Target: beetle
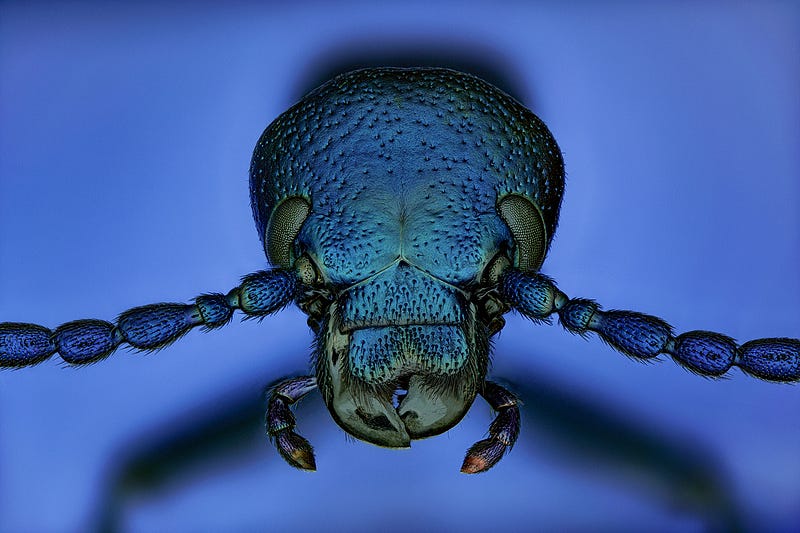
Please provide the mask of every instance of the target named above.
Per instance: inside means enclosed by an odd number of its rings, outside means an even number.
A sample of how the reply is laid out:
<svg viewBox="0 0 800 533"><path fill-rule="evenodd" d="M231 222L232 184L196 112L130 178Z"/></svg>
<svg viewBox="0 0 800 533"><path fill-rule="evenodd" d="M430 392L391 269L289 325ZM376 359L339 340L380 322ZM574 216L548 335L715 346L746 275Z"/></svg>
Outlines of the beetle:
<svg viewBox="0 0 800 533"><path fill-rule="evenodd" d="M566 330L583 336L593 333L626 356L649 361L664 353L689 370L705 376L720 376L735 366L760 379L786 383L800 379L800 340L787 338L758 339L741 345L723 334L695 330L678 335L660 318L632 311L605 311L592 300L569 297L540 271L556 230L564 186L564 165L561 151L544 123L517 101L473 75L440 68L371 68L345 73L316 88L269 125L256 144L250 168L250 197L257 230L272 268L247 275L230 292L202 294L189 304L159 303L126 310L114 323L95 319L71 321L52 330L36 324L0 323L0 367L33 366L57 353L70 365L85 365L106 358L122 344L144 351L161 350L196 326L209 330L226 326L237 309L248 317L263 318L294 302L306 315L314 336L313 374L283 381L271 389L266 414L267 431L283 458L298 469L316 470L313 447L296 432L291 406L317 388L335 422L350 435L373 444L393 448L407 448L411 441L441 434L459 423L478 395L498 413L486 437L468 449L461 470L466 473L484 472L494 466L514 444L520 432L519 402L512 392L486 378L492 337L504 328L503 315L514 310L538 323L556 316Z"/></svg>

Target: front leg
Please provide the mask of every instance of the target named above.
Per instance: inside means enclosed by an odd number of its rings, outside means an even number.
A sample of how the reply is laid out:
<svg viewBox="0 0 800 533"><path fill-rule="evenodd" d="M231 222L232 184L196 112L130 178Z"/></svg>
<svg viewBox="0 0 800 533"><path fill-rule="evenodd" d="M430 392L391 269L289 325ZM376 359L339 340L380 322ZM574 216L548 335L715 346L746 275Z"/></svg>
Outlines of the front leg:
<svg viewBox="0 0 800 533"><path fill-rule="evenodd" d="M524 273L514 268L504 273L500 281L500 294L512 307L533 320L543 320L557 312L561 323L568 331L582 335L594 332L615 349L631 357L649 359L663 353L669 354L677 362L691 371L708 376L720 376L733 366L737 366L747 373L765 380L787 382L800 380L800 340L787 338L756 339L740 346L732 339L722 334L705 331L693 331L675 336L671 326L660 318L632 311L602 311L599 305L590 300L569 298L557 288L552 280L540 273Z"/></svg>
<svg viewBox="0 0 800 533"><path fill-rule="evenodd" d="M490 426L488 438L477 442L468 450L461 468L461 472L471 474L485 472L495 465L514 444L518 438L520 427L520 415L516 396L504 388L490 381L486 381L481 394L487 402L498 415Z"/></svg>
<svg viewBox="0 0 800 533"><path fill-rule="evenodd" d="M296 424L294 416L289 407L317 387L316 377L312 376L304 376L302 377L289 379L278 384L271 389L266 418L267 432L269 437L274 443L280 454L288 464L302 470L315 471L316 467L313 448L307 440L293 431Z"/></svg>

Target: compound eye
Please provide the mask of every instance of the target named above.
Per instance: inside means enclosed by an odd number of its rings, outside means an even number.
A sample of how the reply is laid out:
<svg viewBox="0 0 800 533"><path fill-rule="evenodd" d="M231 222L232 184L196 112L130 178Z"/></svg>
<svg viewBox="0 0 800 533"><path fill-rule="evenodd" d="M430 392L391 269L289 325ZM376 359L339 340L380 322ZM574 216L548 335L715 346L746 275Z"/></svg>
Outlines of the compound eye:
<svg viewBox="0 0 800 533"><path fill-rule="evenodd" d="M282 268L290 268L294 260L294 242L297 237L304 222L311 212L311 204L305 197L293 196L284 199L275 207L269 219L267 226L265 246L267 255L271 263Z"/></svg>
<svg viewBox="0 0 800 533"><path fill-rule="evenodd" d="M515 245L514 266L523 271L533 271L538 270L544 260L547 239L545 226L542 214L538 207L526 197L516 194L509 194L500 199L497 205L498 212L507 225L512 235Z"/></svg>

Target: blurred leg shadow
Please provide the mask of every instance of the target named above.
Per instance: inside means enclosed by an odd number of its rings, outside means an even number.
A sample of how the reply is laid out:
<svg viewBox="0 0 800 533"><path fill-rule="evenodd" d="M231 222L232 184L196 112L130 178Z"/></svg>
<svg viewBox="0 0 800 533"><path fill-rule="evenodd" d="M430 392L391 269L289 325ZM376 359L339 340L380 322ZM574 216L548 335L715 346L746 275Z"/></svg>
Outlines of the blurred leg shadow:
<svg viewBox="0 0 800 533"><path fill-rule="evenodd" d="M744 526L735 497L730 491L724 470L708 447L699 439L668 427L656 427L640 421L595 397L570 393L571 387L523 370L516 370L510 375L519 376L513 381L506 381L508 388L516 393L523 402L521 413L529 433L527 439L534 439L534 431L546 441L546 446L523 446L528 453L549 453L566 465L580 467L581 474L619 483L679 512L700 519L704 531L723 532L744 531Z"/></svg>
<svg viewBox="0 0 800 533"><path fill-rule="evenodd" d="M736 503L712 454L696 439L681 438L667 428L657 431L606 406L599 399L565 392L569 387L560 387L525 370L514 371L519 380L508 384L523 400L523 427L527 427L517 445L527 453L542 454L541 446L531 446L527 439L547 437L557 460L568 466L590 466L592 474L629 487L641 495L700 518L706 531L739 531L743 529ZM171 490L179 491L226 468L251 461L268 452L265 429L266 401L259 384L251 383L192 411L203 416L181 416L162 425L121 453L113 463L119 467L109 476L106 498L98 510L97 530L107 532L122 531L126 510L138 497ZM303 425L332 424L322 401L312 401L302 408ZM273 453L275 468L289 469Z"/></svg>

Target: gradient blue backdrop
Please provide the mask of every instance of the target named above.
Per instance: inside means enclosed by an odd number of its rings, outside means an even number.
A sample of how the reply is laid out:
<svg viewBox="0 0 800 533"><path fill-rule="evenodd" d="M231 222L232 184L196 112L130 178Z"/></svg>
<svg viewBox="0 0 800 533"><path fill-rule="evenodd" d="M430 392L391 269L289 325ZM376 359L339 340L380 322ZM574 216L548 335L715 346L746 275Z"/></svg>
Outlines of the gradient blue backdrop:
<svg viewBox="0 0 800 533"><path fill-rule="evenodd" d="M800 335L800 14L793 2L731 3L544 2L531 7L521 2L432 3L427 1L380 7L367 2L214 5L158 4L107 7L100 3L26 5L23 1L0 3L0 321L31 321L51 326L82 317L112 318L129 307L159 301L184 301L204 291L226 291L243 274L265 267L248 205L247 170L252 147L265 126L293 102L310 68L335 47L461 42L484 48L508 66L526 101L550 127L564 152L568 175L561 225L544 269L571 295L595 298L607 307L639 310L667 318L680 331L709 328L741 339ZM478 404L457 429L399 452L347 441L332 421L317 416L299 428L316 446L319 472L309 475L288 468L267 444L132 501L125 509L127 531L285 530L484 529L489 524L515 529L693 530L698 524L627 475L561 456L546 444L546 429L526 425L517 448L490 473L472 478L457 473L465 449L486 432L489 408ZM123 352L90 368L64 369L54 360L24 371L0 372L0 531L78 531L92 526L108 475L121 450L172 420L202 418L204 401L252 384L254 378L303 372L310 340L302 314L293 309L262 322L238 323L213 334L194 333L155 356ZM781 532L800 522L800 389L756 381L734 370L730 379L715 383L690 374L669 361L647 366L632 362L599 343L512 317L496 344L494 375L531 376L690 444L712 456L750 527Z"/></svg>

